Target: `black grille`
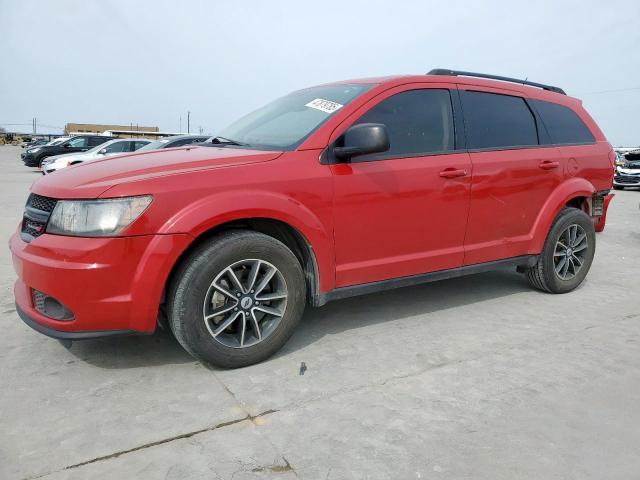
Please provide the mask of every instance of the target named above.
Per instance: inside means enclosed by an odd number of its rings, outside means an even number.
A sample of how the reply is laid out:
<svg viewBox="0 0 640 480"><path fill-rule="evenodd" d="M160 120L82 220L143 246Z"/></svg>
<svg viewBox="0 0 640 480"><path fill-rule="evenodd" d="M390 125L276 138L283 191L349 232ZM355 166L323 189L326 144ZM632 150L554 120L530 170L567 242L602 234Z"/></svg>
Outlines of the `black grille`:
<svg viewBox="0 0 640 480"><path fill-rule="evenodd" d="M22 227L22 232L33 237L37 237L43 233L46 226L46 224L39 222L34 221L24 217Z"/></svg>
<svg viewBox="0 0 640 480"><path fill-rule="evenodd" d="M25 213L23 217L21 232L21 238L28 243L45 232L47 221L57 202L56 199L51 198L35 194L31 194L27 201Z"/></svg>
<svg viewBox="0 0 640 480"><path fill-rule="evenodd" d="M617 174L614 178L617 183L625 183L634 184L640 182L640 175L636 176L618 175Z"/></svg>
<svg viewBox="0 0 640 480"><path fill-rule="evenodd" d="M31 194L28 200L27 205L35 209L50 213L52 212L58 200L51 198L42 196L35 194Z"/></svg>

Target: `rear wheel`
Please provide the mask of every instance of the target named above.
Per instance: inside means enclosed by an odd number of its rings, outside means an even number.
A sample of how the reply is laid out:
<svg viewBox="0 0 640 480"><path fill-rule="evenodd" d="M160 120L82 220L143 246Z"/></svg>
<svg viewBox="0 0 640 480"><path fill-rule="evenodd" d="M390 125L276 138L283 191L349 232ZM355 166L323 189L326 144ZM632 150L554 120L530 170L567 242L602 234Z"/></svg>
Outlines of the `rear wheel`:
<svg viewBox="0 0 640 480"><path fill-rule="evenodd" d="M306 291L304 274L296 257L282 242L263 234L249 231L235 231L222 234L199 246L182 262L169 289L167 313L170 327L179 342L193 356L206 363L227 368L241 367L262 361L281 348L291 335L299 322L305 307Z"/></svg>
<svg viewBox="0 0 640 480"><path fill-rule="evenodd" d="M528 269L527 274L528 280L535 288L552 293L565 293L571 291L581 284L588 272L594 257L596 240L594 227L592 219L584 212L575 208L566 208L559 213L550 229L542 251L535 266Z"/></svg>

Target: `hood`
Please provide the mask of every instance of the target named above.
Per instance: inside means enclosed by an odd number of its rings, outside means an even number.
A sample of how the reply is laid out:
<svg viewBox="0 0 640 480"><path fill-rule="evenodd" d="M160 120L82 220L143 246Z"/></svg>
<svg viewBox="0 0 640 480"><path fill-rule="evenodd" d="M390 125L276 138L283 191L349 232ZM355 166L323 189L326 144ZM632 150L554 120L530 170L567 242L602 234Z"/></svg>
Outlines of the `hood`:
<svg viewBox="0 0 640 480"><path fill-rule="evenodd" d="M206 147L191 145L185 147L173 148L113 156L64 168L53 175L44 176L33 184L32 191L40 195L61 199L68 198L96 198L110 188L124 183L139 182L159 177L184 174L204 170L208 170L245 164L273 160L283 153L278 151L262 151L225 147Z"/></svg>

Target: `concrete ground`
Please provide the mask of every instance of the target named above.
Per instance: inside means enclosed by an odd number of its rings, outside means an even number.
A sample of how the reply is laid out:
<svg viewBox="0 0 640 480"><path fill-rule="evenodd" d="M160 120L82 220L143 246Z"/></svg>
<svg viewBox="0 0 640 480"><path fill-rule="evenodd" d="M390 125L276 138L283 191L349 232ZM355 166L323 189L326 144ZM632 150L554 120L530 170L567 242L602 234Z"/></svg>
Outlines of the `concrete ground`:
<svg viewBox="0 0 640 480"><path fill-rule="evenodd" d="M6 242L20 218L30 183L40 176L20 163L17 147L0 147L0 237L4 244L0 258L0 479L93 479L247 479L251 478L360 479L627 479L640 476L640 191L618 192L611 206L606 232L599 234L596 258L586 282L573 294L551 295L531 290L522 276L512 272L489 273L336 302L307 311L300 329L277 356L259 365L233 371L209 370L190 358L169 334L74 343L70 350L24 325L15 313L12 294L13 272ZM301 362L308 366L304 375L299 375Z"/></svg>

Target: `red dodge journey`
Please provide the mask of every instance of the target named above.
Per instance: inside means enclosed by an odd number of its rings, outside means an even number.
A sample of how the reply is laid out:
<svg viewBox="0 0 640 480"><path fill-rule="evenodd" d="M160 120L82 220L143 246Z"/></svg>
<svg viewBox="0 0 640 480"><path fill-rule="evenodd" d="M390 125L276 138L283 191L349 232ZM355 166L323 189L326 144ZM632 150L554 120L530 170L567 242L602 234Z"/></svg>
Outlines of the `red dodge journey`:
<svg viewBox="0 0 640 480"><path fill-rule="evenodd" d="M108 158L73 166L42 178L33 185L20 226L9 242L16 272L15 299L20 318L39 332L64 342L112 335L153 333L160 321L168 325L181 345L200 361L223 367L238 367L262 361L282 347L299 322L306 305L320 306L331 300L505 267L520 270L536 289L560 294L576 289L588 274L611 195L614 155L611 145L580 103L558 87L484 74L437 69L426 75L377 78L339 82L295 91L239 119L211 140L200 144Z"/></svg>

